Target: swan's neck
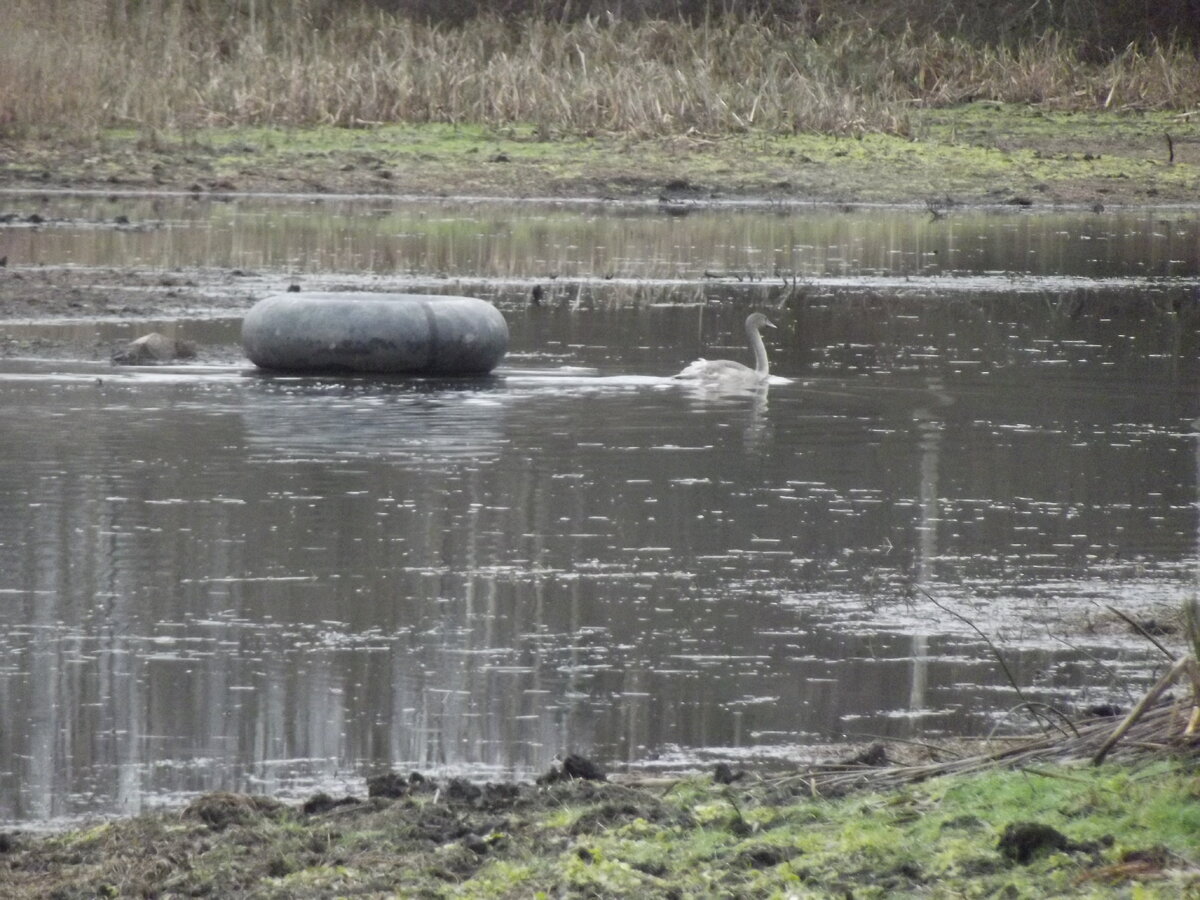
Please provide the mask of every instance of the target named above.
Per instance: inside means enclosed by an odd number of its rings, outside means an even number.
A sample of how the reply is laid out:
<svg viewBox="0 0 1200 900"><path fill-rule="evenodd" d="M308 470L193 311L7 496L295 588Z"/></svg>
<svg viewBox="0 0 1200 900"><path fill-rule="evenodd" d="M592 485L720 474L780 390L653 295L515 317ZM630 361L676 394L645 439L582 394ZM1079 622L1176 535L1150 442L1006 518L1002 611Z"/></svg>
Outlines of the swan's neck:
<svg viewBox="0 0 1200 900"><path fill-rule="evenodd" d="M747 332L755 357L755 373L758 378L763 379L767 378L769 374L769 367L766 349L760 331L753 327L748 327Z"/></svg>

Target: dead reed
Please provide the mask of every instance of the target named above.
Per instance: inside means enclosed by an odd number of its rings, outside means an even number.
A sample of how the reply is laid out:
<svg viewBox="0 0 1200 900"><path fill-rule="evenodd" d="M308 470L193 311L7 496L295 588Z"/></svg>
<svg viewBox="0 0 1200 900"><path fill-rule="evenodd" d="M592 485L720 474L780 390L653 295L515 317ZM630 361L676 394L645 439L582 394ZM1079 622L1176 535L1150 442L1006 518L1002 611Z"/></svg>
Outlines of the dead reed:
<svg viewBox="0 0 1200 900"><path fill-rule="evenodd" d="M1176 754L1194 755L1200 745L1200 737L1188 730L1192 707L1188 701L1167 700L1143 711L1120 736L1120 744L1113 740L1115 719L1095 718L1065 725L1062 729L1035 737L999 740L995 749L930 763L889 766L885 758L879 763L860 761L814 765L797 772L766 779L769 783L797 788L814 796L834 797L860 789L884 790L948 775L968 775L1000 768L1026 769L1040 763L1080 762L1094 758L1103 748L1106 756L1113 746L1127 758Z"/></svg>
<svg viewBox="0 0 1200 900"><path fill-rule="evenodd" d="M686 133L907 131L912 108L980 99L1044 104L1058 109L1187 108L1200 104L1200 63L1192 51L1157 44L1129 49L1103 62L1086 62L1079 46L1053 33L1009 48L983 44L949 34L880 31L860 17L811 24L729 18L697 22L592 18L576 20L474 18L456 26L432 25L349 3L333 17L315 1L193 4L172 0L11 0L0 47L0 134L93 137L104 129L183 130L210 125L244 124L361 126L382 122L451 122L490 126L533 125L545 136L602 132L642 136Z"/></svg>
<svg viewBox="0 0 1200 900"><path fill-rule="evenodd" d="M776 777L770 782L800 788L815 796L837 796L860 788L880 789L899 786L941 776L971 774L999 767L1027 769L1036 763L1090 760L1095 766L1118 752L1131 756L1182 754L1195 757L1200 744L1200 599L1192 598L1183 605L1182 616L1187 644L1186 652L1177 658L1133 618L1110 606L1110 610L1149 640L1171 664L1157 682L1114 727L1115 717L1102 715L1076 722L1059 713L1052 717L1022 699L1021 707L1035 713L1043 728L1041 736L1006 740L996 749L927 764L889 766L882 744L853 759L845 762L812 766L800 772ZM926 594L944 612L955 613ZM1185 690L1171 697L1170 689L1182 686Z"/></svg>

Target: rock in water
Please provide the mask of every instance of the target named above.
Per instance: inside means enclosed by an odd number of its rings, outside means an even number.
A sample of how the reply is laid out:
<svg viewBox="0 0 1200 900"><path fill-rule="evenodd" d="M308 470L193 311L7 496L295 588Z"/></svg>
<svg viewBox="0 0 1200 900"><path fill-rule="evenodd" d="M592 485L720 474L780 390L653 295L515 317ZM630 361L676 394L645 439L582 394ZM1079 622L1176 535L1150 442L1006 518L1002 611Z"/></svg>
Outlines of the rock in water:
<svg viewBox="0 0 1200 900"><path fill-rule="evenodd" d="M154 332L138 338L113 354L112 358L113 364L128 365L144 365L195 357L196 353L195 345L187 341L182 341Z"/></svg>

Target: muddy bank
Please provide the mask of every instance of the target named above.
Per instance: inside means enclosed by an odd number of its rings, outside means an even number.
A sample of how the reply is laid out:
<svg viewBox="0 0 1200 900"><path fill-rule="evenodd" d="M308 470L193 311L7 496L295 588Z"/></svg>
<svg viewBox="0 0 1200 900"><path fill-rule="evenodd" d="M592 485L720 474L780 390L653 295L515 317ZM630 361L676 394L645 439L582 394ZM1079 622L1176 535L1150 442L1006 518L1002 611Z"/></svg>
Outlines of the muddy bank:
<svg viewBox="0 0 1200 900"><path fill-rule="evenodd" d="M237 270L208 270L185 273L132 269L85 269L0 266L0 320L81 320L100 317L140 323L155 319L172 319L198 314L210 315L224 311L240 317L256 300L269 293L287 289L287 280L267 279ZM32 337L0 330L0 358L24 357L96 360L109 359L123 350L126 342L100 339L58 338L42 335ZM201 361L212 361L215 352L225 361L236 348L205 348L200 348Z"/></svg>
<svg viewBox="0 0 1200 900"><path fill-rule="evenodd" d="M160 272L143 269L89 269L85 271L50 267L0 267L0 318L17 319L79 318L106 317L137 318L178 316L197 311L227 310L239 313L264 291L284 290L293 282L285 280L264 281L255 275L237 270L209 270L189 272Z"/></svg>
<svg viewBox="0 0 1200 900"><path fill-rule="evenodd" d="M1059 113L1013 104L974 103L952 108L915 111L910 135L865 133L854 136L760 133L642 138L621 134L549 138L532 129L479 130L432 124L351 129L209 129L178 135L105 134L83 143L53 138L0 141L0 190L167 191L217 195L252 192L379 195L400 197L589 198L615 201L704 202L750 200L786 203L873 203L1109 206L1200 202L1200 135L1189 115L1164 112Z"/></svg>
<svg viewBox="0 0 1200 900"><path fill-rule="evenodd" d="M315 795L298 804L232 793L204 794L183 808L51 835L17 832L0 833L0 892L14 900L106 896L327 897L331 896L498 897L552 896L751 897L779 895L879 897L930 892L940 895L1081 896L1136 890L1146 897L1179 897L1200 885L1200 871L1193 856L1195 811L1187 796L1190 763L1157 758L1096 769L1046 763L1035 772L995 771L915 780L887 790L871 789L871 771L887 772L888 749L882 747L840 765L866 786L846 792L803 776L741 772L721 764L709 775L634 784L614 784L592 762L574 757L536 784L479 783L392 772L368 779L365 796Z"/></svg>

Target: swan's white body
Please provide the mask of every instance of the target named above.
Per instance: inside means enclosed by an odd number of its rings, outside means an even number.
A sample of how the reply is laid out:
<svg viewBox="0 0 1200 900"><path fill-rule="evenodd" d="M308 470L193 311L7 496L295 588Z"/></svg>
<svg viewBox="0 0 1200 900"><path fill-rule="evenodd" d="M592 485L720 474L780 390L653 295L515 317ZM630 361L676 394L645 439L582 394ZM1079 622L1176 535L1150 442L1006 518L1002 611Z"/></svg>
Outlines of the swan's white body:
<svg viewBox="0 0 1200 900"><path fill-rule="evenodd" d="M755 357L755 367L751 368L741 363L729 360L713 360L699 359L689 365L676 375L675 379L706 385L721 386L754 386L768 383L770 379L769 366L766 350L760 331L762 327L776 327L761 313L752 313L745 321L745 330Z"/></svg>

